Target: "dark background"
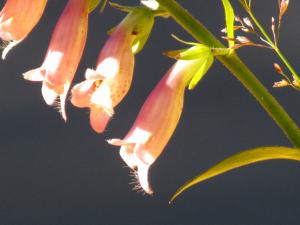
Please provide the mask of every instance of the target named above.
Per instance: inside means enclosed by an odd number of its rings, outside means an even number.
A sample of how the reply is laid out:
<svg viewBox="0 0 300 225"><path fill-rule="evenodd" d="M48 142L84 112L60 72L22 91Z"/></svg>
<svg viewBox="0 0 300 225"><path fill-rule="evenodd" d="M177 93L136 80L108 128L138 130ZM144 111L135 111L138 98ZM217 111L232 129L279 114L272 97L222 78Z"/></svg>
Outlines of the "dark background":
<svg viewBox="0 0 300 225"><path fill-rule="evenodd" d="M276 161L261 163L243 168L212 179L187 191L172 206L168 205L168 200L180 185L226 157L245 149L261 146L282 145L289 146L288 140L256 101L232 75L217 61L194 92L187 91L183 115L176 131L164 152L152 167L150 179L156 194L152 197L146 196L131 190L129 171L119 156L118 149L108 145L104 139L114 137L122 138L126 134L146 97L158 81L174 61L160 55L162 51L183 47L171 38L169 33L174 33L187 40L194 40L172 21L158 18L149 42L141 53L137 55L134 81L129 94L116 110L116 114L104 135L98 135L91 130L88 120L88 110L79 110L68 103L67 110L69 121L65 124L56 111L44 103L40 91L41 85L23 80L22 73L42 64L52 31L66 2L61 0L49 0L44 16L39 24L25 41L10 52L6 60L0 62L0 179L0 224L7 225L178 225L192 225L196 224L211 225L295 225L300 223L299 191L300 185L300 167L298 163L289 161ZM260 79L283 105L295 120L300 125L299 93L290 89L271 89L272 83L280 78L273 70L272 64L276 59L272 52L264 49L247 48L240 50L240 55ZM106 31L120 21L124 14L108 7L102 16L95 12L90 16L90 27L87 47L75 79L76 83L82 80L85 69L94 66L99 52L106 38ZM281 37L281 46L291 63L299 70L299 41L300 1L291 1L291 7L284 21ZM221 2L201 0L187 1L179 1L207 26L216 35L220 37L224 22ZM276 0L253 1L257 15L268 27L271 16L276 15ZM135 4L139 1L120 1L119 3ZM237 1L233 1L241 15L245 15L239 8ZM6 3L2 0L1 7Z"/></svg>

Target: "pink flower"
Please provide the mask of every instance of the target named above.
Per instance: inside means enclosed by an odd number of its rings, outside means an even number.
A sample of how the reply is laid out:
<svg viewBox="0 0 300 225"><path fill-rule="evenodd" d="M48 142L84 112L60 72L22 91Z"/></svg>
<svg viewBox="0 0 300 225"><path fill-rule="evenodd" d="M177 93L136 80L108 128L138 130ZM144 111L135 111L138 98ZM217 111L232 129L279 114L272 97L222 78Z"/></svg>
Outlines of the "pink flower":
<svg viewBox="0 0 300 225"><path fill-rule="evenodd" d="M179 121L182 112L185 88L199 68L199 60L179 60L168 72L157 85L148 97L141 109L131 129L123 140L117 139L112 139L108 141L111 145L121 146L120 153L122 158L130 168L137 171L137 173L140 185L146 193L151 194L153 193L152 189L148 181L148 172L150 167L160 155L171 137Z"/></svg>
<svg viewBox="0 0 300 225"><path fill-rule="evenodd" d="M66 121L65 102L68 91L83 53L87 35L89 7L89 1L85 0L69 0L69 1L62 14L54 30L45 60L41 67L27 72L24 74L24 78L31 81L42 81L42 94L45 100L48 105L53 105L57 97L60 96L60 104L62 116Z"/></svg>
<svg viewBox="0 0 300 225"><path fill-rule="evenodd" d="M0 13L0 38L4 41L10 42L3 52L2 57L4 59L9 50L26 38L27 36L39 21L42 15L46 5L47 0L7 0L6 4Z"/></svg>
<svg viewBox="0 0 300 225"><path fill-rule="evenodd" d="M81 108L90 107L90 123L92 127L96 132L100 133L104 131L110 119L114 113L114 107L119 104L121 100L125 97L130 87L133 75L134 65L134 54L132 49L135 42L141 38L145 41L149 34L153 24L153 16L145 13L144 9L140 10L134 11L125 18L120 25L117 26L105 44L99 56L96 69L97 70L87 69L85 76L86 80L74 86L72 90L72 97L71 101L73 105ZM145 19L145 16L150 16Z"/></svg>

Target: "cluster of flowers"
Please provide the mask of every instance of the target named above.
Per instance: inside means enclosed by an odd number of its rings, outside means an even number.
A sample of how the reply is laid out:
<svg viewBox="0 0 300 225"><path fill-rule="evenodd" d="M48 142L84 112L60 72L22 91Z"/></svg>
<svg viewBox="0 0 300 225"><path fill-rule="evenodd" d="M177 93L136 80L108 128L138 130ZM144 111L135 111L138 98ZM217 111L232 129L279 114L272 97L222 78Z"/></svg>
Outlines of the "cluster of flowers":
<svg viewBox="0 0 300 225"><path fill-rule="evenodd" d="M133 76L134 66L134 55L142 49L148 38L154 23L155 12L144 6L139 6L132 9L121 23L114 28L100 53L97 64L96 69L86 69L84 82L74 85L71 91L71 103L78 108L90 108L90 123L93 129L99 133L103 132L114 113L114 108L126 95L130 87ZM150 94L141 109L131 129L124 139L115 139L107 140L110 144L121 147L120 154L123 159L130 168L136 171L141 186L149 195L153 192L148 180L148 174L149 168L161 153L174 131L179 120L183 107L184 91L201 65L201 59L188 57L187 59L179 59L161 80ZM87 36L89 14L91 10L92 0L69 0L54 30L44 62L40 67L24 73L24 79L32 81L42 82L42 94L46 104L53 105L59 97L62 117L66 120L65 101L84 49ZM3 59L12 47L24 40L40 19L47 4L47 0L8 0L0 14L0 38L9 43L3 52Z"/></svg>

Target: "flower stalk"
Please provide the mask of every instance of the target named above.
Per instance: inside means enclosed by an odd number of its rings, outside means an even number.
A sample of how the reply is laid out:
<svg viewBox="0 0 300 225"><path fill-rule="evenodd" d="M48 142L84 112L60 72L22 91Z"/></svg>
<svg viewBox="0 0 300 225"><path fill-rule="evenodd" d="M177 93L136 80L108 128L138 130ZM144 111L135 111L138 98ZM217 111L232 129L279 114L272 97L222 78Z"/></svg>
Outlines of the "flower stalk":
<svg viewBox="0 0 300 225"><path fill-rule="evenodd" d="M276 53L291 73L293 76L293 77L298 84L300 84L300 77L296 71L291 65L283 54L279 48L276 39L277 39L276 36L274 41L272 41L272 40L268 34L256 18L252 12L249 6L245 5L245 3L241 2L242 5L257 27L270 46Z"/></svg>

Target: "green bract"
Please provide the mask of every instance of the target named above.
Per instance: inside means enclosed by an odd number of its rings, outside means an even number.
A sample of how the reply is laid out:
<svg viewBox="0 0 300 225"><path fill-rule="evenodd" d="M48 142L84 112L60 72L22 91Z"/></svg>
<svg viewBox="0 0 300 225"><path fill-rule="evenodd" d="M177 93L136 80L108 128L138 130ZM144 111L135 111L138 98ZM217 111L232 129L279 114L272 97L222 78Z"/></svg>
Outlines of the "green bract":
<svg viewBox="0 0 300 225"><path fill-rule="evenodd" d="M199 69L190 82L188 87L190 90L195 88L195 87L200 81L210 68L212 66L214 59L214 57L211 51L210 51L206 53L208 54L203 54L199 59Z"/></svg>
<svg viewBox="0 0 300 225"><path fill-rule="evenodd" d="M153 11L149 9L146 7L137 7L129 13L124 22L129 24L133 24L132 30L132 34L136 35L136 37L133 44L132 50L134 54L136 54L140 51L141 51L147 41L150 34L153 26L154 24L154 16Z"/></svg>
<svg viewBox="0 0 300 225"><path fill-rule="evenodd" d="M145 6L141 6L135 7L119 5L119 4L110 2L110 5L115 8L121 11L125 12L129 13L128 14L123 20L120 24L120 26L124 27L126 29L133 35L135 35L135 39L133 43L132 50L133 53L136 54L140 51L141 51L147 41L152 29L153 25L154 25L155 11L152 10ZM116 28L111 28L113 29L109 30L108 34L112 33L115 29Z"/></svg>
<svg viewBox="0 0 300 225"><path fill-rule="evenodd" d="M188 87L190 90L194 88L211 67L214 60L214 55L211 49L207 46L202 44L187 42L184 42L194 46L189 48L185 49L178 50L166 52L165 55L178 60L198 60L198 65L197 65L199 68L189 83Z"/></svg>

